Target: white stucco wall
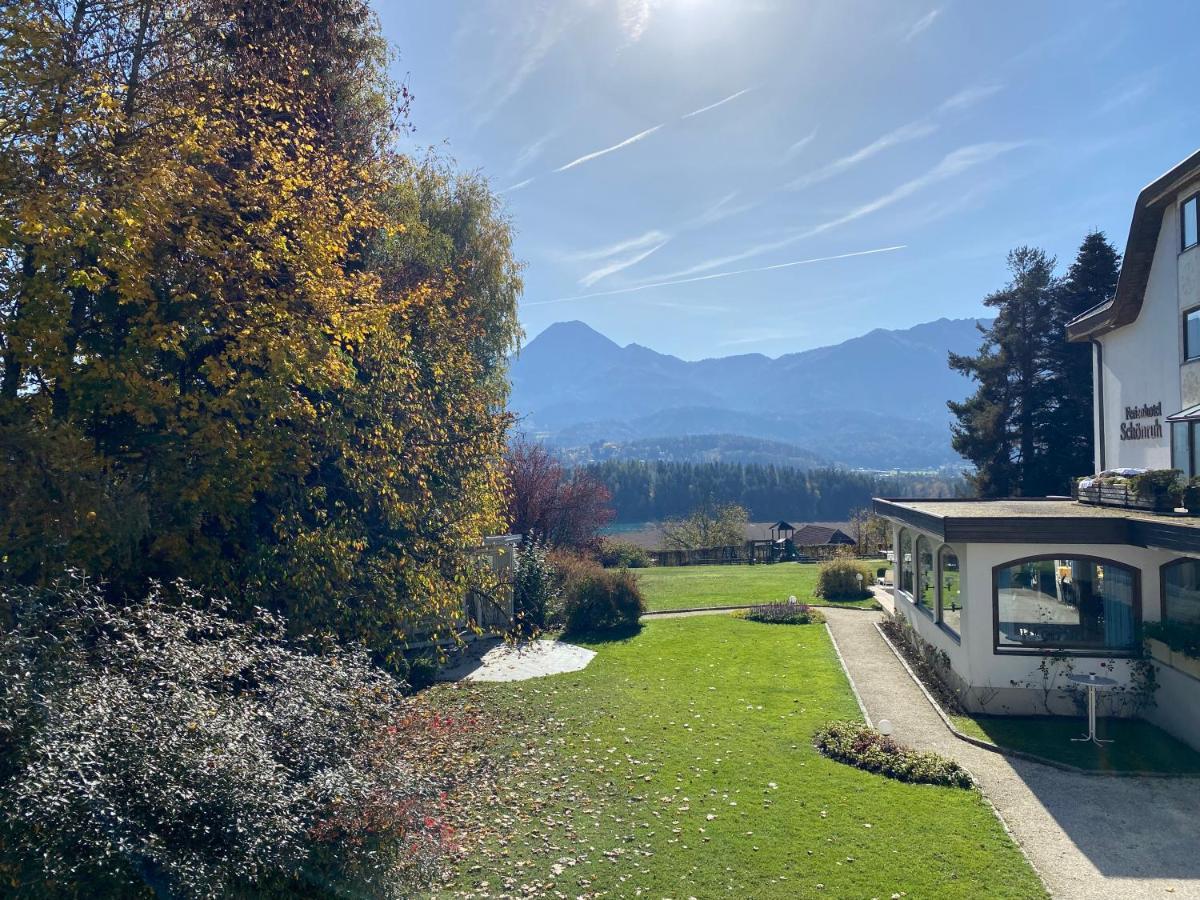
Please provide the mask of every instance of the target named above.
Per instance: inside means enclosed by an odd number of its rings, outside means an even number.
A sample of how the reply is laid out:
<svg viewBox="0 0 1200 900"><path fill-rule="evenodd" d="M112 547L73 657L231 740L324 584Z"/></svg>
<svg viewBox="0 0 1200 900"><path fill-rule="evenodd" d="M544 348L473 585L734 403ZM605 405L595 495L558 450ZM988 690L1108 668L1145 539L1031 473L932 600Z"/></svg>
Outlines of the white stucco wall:
<svg viewBox="0 0 1200 900"><path fill-rule="evenodd" d="M1109 468L1125 467L1166 468L1170 466L1170 436L1165 417L1182 408L1179 369L1182 358L1182 334L1180 313L1178 269L1179 227L1178 210L1173 205L1165 212L1140 314L1135 322L1102 336L1103 358L1102 368L1105 465ZM1126 420L1126 407L1152 405L1162 402L1162 437L1158 439L1121 440L1120 427ZM1152 425L1155 419L1137 419L1140 425Z"/></svg>
<svg viewBox="0 0 1200 900"><path fill-rule="evenodd" d="M894 595L897 610L906 616L923 639L947 654L954 672L968 689L964 700L969 709L998 714L1046 713L1047 699L1041 688L1044 683L1050 689L1049 708L1056 714L1075 714L1074 703L1063 690L1067 685L1062 667L1057 667L1048 684L1039 668L1045 655L997 654L994 649L992 568L1024 558L1052 553L1063 558L1090 556L1107 558L1139 570L1142 621L1158 621L1161 615L1160 567L1180 557L1177 553L1125 545L998 543L950 544L959 559L963 609L958 637L937 622L896 585ZM1200 680L1166 666L1157 665L1156 706L1142 715L1196 747L1200 747ZM1109 658L1077 657L1072 670L1076 673L1110 674L1127 684L1130 676L1130 661L1117 658L1111 669L1099 666ZM898 546L899 525L893 524L893 546ZM936 552L943 545L927 534ZM910 528L914 543L921 532Z"/></svg>

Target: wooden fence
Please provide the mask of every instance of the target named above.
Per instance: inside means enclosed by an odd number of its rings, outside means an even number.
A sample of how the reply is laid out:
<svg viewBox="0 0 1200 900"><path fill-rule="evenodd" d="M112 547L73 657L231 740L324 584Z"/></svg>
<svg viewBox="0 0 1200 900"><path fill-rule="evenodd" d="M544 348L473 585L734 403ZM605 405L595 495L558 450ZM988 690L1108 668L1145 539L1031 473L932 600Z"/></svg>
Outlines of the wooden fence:
<svg viewBox="0 0 1200 900"><path fill-rule="evenodd" d="M668 550L650 551L650 556L655 566L668 567L695 565L738 565L784 561L772 549L770 541L748 541L742 546L732 546L683 550ZM823 544L824 545L796 546L795 551L799 561L811 562L831 559L851 545Z"/></svg>

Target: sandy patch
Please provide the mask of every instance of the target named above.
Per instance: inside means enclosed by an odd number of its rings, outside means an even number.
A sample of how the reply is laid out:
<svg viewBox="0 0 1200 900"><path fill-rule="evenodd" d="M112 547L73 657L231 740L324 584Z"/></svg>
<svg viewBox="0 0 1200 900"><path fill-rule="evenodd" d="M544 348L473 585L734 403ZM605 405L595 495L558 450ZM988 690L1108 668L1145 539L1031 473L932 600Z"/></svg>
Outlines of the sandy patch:
<svg viewBox="0 0 1200 900"><path fill-rule="evenodd" d="M438 681L456 681L460 680L490 682L520 681L538 677L582 670L591 662L596 652L572 644L551 640L539 640L514 646L503 643L476 645L466 658L438 673Z"/></svg>

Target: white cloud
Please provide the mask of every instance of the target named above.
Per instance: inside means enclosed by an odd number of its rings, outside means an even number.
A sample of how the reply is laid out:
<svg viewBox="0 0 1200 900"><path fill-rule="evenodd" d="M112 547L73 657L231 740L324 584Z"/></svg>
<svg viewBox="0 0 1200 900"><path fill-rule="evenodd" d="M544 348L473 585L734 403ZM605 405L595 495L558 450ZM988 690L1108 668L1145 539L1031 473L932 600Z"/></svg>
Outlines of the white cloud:
<svg viewBox="0 0 1200 900"><path fill-rule="evenodd" d="M926 137L936 131L936 126L926 120L919 120L900 127L880 137L871 143L848 155L835 160L810 173L796 179L787 186L793 189L801 189L837 176L851 168L896 145Z"/></svg>
<svg viewBox="0 0 1200 900"><path fill-rule="evenodd" d="M588 273L579 279L579 284L586 288L611 275L637 264L648 257L669 242L669 238L646 249L624 258L614 260Z"/></svg>
<svg viewBox="0 0 1200 900"><path fill-rule="evenodd" d="M567 254L566 259L574 261L593 261L605 259L615 255L633 250L641 250L668 240L670 236L659 230L653 229L633 238L627 239L611 245L587 250L577 251Z"/></svg>
<svg viewBox="0 0 1200 900"><path fill-rule="evenodd" d="M738 192L734 191L722 197L695 217L687 221L683 227L686 229L697 228L716 223L754 208L757 204L753 202L746 202L738 204L733 203L739 195Z"/></svg>
<svg viewBox="0 0 1200 900"><path fill-rule="evenodd" d="M491 51L493 77L485 82L475 104L475 128L480 127L492 119L541 67L574 21L575 11L570 4L560 3L528 5L521 9L510 9L511 0L502 5L495 4L493 14L502 14L509 26L499 32L485 31L476 26L469 30L481 47L465 47L461 52L485 55Z"/></svg>
<svg viewBox="0 0 1200 900"><path fill-rule="evenodd" d="M802 240L818 235L887 207L932 185L961 173L972 167L988 162L1002 154L1025 145L1025 142L992 142L967 146L948 154L932 170L899 186L881 197L853 209L844 215L811 228L792 233L779 239L754 245L740 252L704 261L682 270L658 277L668 279L683 278L785 248Z"/></svg>
<svg viewBox="0 0 1200 900"><path fill-rule="evenodd" d="M640 40L650 23L654 11L660 4L660 0L618 0L617 6L619 22L628 42L632 43Z"/></svg>
<svg viewBox="0 0 1200 900"><path fill-rule="evenodd" d="M533 176L529 178L525 179L499 191L500 194L505 194L522 189L536 180Z"/></svg>
<svg viewBox="0 0 1200 900"><path fill-rule="evenodd" d="M594 292L586 294L525 303L524 306L539 306L633 293L660 287L714 280L755 273L779 270L818 263L892 252L904 249L906 245L894 245L878 248L820 257L816 257L777 264L740 270L714 273L688 278L666 280L606 291Z"/></svg>
<svg viewBox="0 0 1200 900"><path fill-rule="evenodd" d="M589 161L623 148L639 141L662 128L662 123L638 133L612 146L579 157L555 169L554 172L563 172Z"/></svg>
<svg viewBox="0 0 1200 900"><path fill-rule="evenodd" d="M1003 85L996 82L966 88L946 99L938 108L938 112L947 112L969 108L997 93L1003 89Z"/></svg>
<svg viewBox="0 0 1200 900"><path fill-rule="evenodd" d="M734 93L720 100L692 111L682 116L681 119L688 119L719 107L749 92L752 88L745 88Z"/></svg>
<svg viewBox="0 0 1200 900"><path fill-rule="evenodd" d="M912 25L902 40L907 43L912 40L932 25L941 12L941 8L934 8L919 19Z"/></svg>
<svg viewBox="0 0 1200 900"><path fill-rule="evenodd" d="M871 214L915 194L932 185L953 177L975 167L991 161L1003 154L1025 145L1027 142L986 142L960 148L948 154L932 169L920 176L900 185L881 197L853 209L845 215L817 226L803 233L800 237L811 237Z"/></svg>
<svg viewBox="0 0 1200 900"><path fill-rule="evenodd" d="M515 175L538 159L542 154L546 146L555 136L555 132L550 132L524 146L515 158L513 165L509 171L509 175Z"/></svg>
<svg viewBox="0 0 1200 900"><path fill-rule="evenodd" d="M816 127L810 133L794 143L789 147L785 153L785 159L790 159L797 155L814 140L818 132Z"/></svg>

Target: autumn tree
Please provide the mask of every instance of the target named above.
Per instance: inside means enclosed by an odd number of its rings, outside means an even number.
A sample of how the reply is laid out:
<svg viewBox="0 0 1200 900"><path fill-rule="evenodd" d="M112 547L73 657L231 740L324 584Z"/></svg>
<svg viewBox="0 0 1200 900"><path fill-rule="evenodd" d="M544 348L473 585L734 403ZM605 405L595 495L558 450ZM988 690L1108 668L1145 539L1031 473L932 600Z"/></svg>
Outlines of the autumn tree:
<svg viewBox="0 0 1200 900"><path fill-rule="evenodd" d="M663 536L664 546L669 549L690 550L734 546L741 547L746 540L747 513L744 507L734 503L714 504L710 503L697 507L685 516L664 521L660 526Z"/></svg>
<svg viewBox="0 0 1200 900"><path fill-rule="evenodd" d="M34 584L72 565L108 580L111 592L137 594L148 579L182 576L243 604L284 612L293 627L364 640L384 656L397 652L414 620L446 618L471 577L470 548L504 524L505 360L516 338L515 300L521 286L508 228L485 184L434 162L414 162L391 150L409 98L385 77L388 52L366 0L299 0L284 5L220 0L32 0L0 7L0 541L0 577Z"/></svg>
<svg viewBox="0 0 1200 900"><path fill-rule="evenodd" d="M887 520L879 516L870 508L863 507L853 510L850 515L851 531L854 537L857 551L860 555L871 555L879 552L891 544L891 528Z"/></svg>
<svg viewBox="0 0 1200 900"><path fill-rule="evenodd" d="M556 548L588 549L596 545L600 531L613 517L608 489L581 468L567 472L556 458L541 444L519 436L509 446L506 462L509 497L508 512L510 533L535 537Z"/></svg>

